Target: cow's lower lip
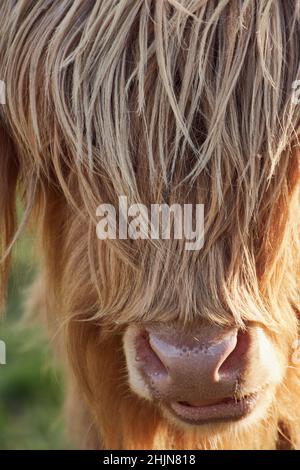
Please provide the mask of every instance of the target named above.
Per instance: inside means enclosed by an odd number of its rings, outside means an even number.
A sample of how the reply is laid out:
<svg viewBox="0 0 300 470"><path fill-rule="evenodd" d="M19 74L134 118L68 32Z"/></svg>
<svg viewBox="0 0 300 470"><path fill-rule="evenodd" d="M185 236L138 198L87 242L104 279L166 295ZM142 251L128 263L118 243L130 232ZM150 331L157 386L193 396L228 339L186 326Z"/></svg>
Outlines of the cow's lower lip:
<svg viewBox="0 0 300 470"><path fill-rule="evenodd" d="M250 414L256 406L258 401L258 393L253 393L239 399L232 397L226 398L220 401L213 403L204 405L182 402L171 402L166 406L176 417L190 424L203 424L215 421L236 421L241 419Z"/></svg>

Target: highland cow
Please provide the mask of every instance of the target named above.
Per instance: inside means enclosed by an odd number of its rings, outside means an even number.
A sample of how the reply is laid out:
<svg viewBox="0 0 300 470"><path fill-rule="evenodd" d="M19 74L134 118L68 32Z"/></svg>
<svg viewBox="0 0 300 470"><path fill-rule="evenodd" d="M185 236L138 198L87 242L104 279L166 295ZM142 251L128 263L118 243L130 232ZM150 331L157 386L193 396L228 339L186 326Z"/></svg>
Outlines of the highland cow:
<svg viewBox="0 0 300 470"><path fill-rule="evenodd" d="M80 435L86 449L253 449L300 448L300 366L292 357L299 326L299 146L300 106L292 97L300 76L300 2L296 0L2 0L0 8L0 79L5 83L6 103L0 106L0 193L2 254L1 259L1 296L4 302L10 254L15 241L26 226L35 231L40 258L40 273L32 293L40 310L45 312L65 365L67 384L67 406L74 438ZM97 208L101 203L118 207L119 196L126 196L130 204L204 204L204 244L200 250L185 251L185 239L97 239ZM16 223L16 198L23 200L23 221Z"/></svg>

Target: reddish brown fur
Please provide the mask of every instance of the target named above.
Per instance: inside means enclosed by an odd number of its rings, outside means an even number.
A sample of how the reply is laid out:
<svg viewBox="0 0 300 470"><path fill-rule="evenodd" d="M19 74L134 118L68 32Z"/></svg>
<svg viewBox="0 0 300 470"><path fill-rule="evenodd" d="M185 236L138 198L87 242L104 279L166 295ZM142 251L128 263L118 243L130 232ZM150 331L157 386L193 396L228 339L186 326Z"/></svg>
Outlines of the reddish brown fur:
<svg viewBox="0 0 300 470"><path fill-rule="evenodd" d="M283 445L299 448L300 424L299 400L300 382L299 365L291 364L292 344L298 333L299 301L299 108L290 106L290 92L293 81L299 77L300 50L299 9L296 2L238 1L202 1L188 12L189 2L131 1L116 6L113 1L58 1L50 2L27 0L18 6L7 0L0 6L0 76L7 84L7 105L1 108L0 208L3 261L1 265L1 298L4 298L11 247L24 226L30 222L37 235L42 273L38 284L36 305L43 305L65 361L69 414L79 426L89 448L173 448L272 449ZM200 318L222 325L260 324L281 359L284 376L272 393L272 403L264 416L247 427L235 428L226 425L216 434L213 428L198 429L178 426L164 417L159 406L136 396L128 384L126 363L123 351L123 335L128 325L136 322L153 321L191 323ZM116 203L119 193L147 204L158 201L201 202L206 206L206 244L201 252L186 254L181 242L160 243L158 247L143 241L98 241L95 232L97 205L101 202ZM16 185L25 207L24 220L16 233ZM197 70L202 70L206 80L201 83Z"/></svg>

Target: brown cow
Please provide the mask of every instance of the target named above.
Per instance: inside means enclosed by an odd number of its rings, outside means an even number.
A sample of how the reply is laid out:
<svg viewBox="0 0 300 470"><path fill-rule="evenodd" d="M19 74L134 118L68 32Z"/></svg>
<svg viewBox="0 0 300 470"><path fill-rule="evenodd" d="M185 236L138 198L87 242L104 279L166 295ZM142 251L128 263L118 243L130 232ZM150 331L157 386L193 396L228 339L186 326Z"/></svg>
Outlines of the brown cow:
<svg viewBox="0 0 300 470"><path fill-rule="evenodd" d="M37 290L65 360L73 433L76 425L87 439L86 447L132 449L255 449L294 448L300 447L300 373L297 349L299 302L299 140L300 109L298 83L300 76L300 5L298 0L126 0L2 0L0 8L0 77L6 87L6 104L1 105L0 196L2 250L2 298L4 294L11 248L27 222L36 230L41 257L41 273ZM104 203L117 208L119 196L126 196L130 204L204 204L204 246L198 250L186 250L184 239L97 239L97 208ZM24 221L16 228L16 193L21 194L24 207Z"/></svg>

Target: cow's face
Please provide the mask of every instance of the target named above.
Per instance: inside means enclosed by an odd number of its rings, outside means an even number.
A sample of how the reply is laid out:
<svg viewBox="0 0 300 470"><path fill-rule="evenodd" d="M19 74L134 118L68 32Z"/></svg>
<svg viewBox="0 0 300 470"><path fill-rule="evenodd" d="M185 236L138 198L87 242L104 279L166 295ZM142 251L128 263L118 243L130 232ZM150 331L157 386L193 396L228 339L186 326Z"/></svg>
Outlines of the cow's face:
<svg viewBox="0 0 300 470"><path fill-rule="evenodd" d="M238 426L262 419L266 415L275 395L276 387L282 382L287 364L288 351L276 345L276 341L261 324L249 323L245 330L237 328L222 328L203 321L194 324L184 330L177 326L168 326L162 323L146 325L135 324L129 327L125 334L124 343L130 386L133 391L153 403L176 426L202 426L209 425L210 431L215 432L221 426L234 423Z"/></svg>

